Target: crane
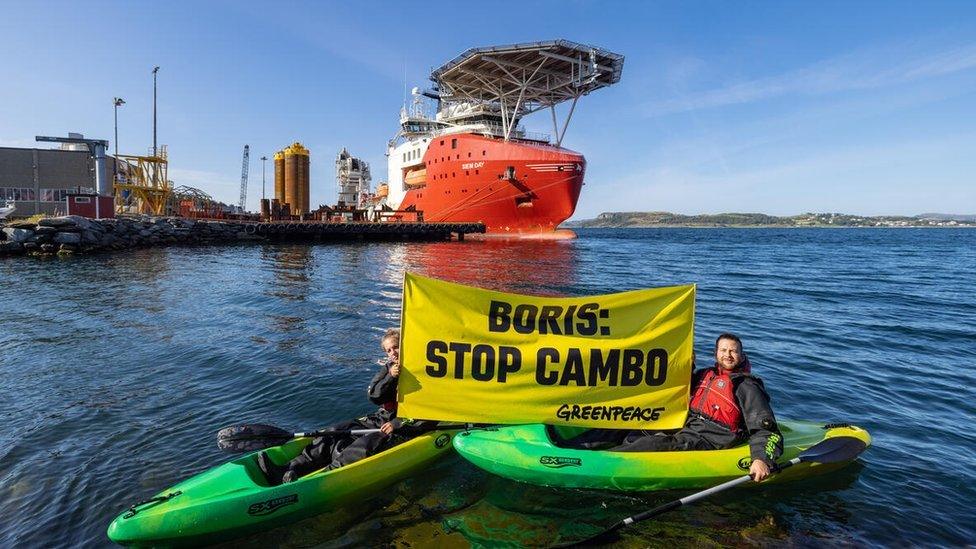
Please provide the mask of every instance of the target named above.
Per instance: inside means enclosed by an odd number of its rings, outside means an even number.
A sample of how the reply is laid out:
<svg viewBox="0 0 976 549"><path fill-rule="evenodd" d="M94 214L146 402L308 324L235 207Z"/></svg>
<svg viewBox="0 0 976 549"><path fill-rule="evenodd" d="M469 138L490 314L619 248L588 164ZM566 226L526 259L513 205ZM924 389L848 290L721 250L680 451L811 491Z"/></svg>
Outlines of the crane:
<svg viewBox="0 0 976 549"><path fill-rule="evenodd" d="M242 170L239 207L242 213L245 211L245 205L246 201L249 163L249 145L245 144L244 148L242 164Z"/></svg>

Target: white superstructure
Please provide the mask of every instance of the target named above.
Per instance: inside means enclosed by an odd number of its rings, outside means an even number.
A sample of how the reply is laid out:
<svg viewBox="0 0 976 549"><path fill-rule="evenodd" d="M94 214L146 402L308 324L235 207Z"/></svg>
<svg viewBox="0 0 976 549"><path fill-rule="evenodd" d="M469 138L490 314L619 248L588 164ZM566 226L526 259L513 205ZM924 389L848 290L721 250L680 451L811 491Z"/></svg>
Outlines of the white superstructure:
<svg viewBox="0 0 976 549"><path fill-rule="evenodd" d="M338 191L338 202L357 208L364 208L366 199L371 190L371 177L369 164L361 159L352 156L344 147L336 157L336 176Z"/></svg>

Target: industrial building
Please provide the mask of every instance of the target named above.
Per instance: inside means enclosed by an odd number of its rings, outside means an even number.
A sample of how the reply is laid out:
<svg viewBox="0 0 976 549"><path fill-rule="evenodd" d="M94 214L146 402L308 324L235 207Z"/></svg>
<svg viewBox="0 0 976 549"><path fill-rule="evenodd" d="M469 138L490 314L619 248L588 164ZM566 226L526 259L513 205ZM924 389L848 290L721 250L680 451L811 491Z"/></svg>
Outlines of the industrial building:
<svg viewBox="0 0 976 549"><path fill-rule="evenodd" d="M69 193L95 193L97 189L95 160L86 145L66 143L55 149L0 147L0 202L11 201L16 205L15 215L23 217L37 214L60 215L66 214L66 198ZM105 164L109 178L116 170L115 159L106 155ZM82 138L81 134L68 134L73 138Z"/></svg>

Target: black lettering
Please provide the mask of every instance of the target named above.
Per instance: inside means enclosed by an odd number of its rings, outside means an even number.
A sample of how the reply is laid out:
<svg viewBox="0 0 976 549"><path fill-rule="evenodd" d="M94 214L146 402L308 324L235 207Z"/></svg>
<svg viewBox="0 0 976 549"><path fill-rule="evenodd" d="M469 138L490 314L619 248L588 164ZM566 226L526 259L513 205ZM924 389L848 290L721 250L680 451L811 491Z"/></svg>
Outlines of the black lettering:
<svg viewBox="0 0 976 549"><path fill-rule="evenodd" d="M578 405L574 405L573 404L572 409L570 416L571 419L581 419L580 415L581 407Z"/></svg>
<svg viewBox="0 0 976 549"><path fill-rule="evenodd" d="M568 421L569 417L569 407L567 404L563 404L556 410L556 415L559 419L563 419Z"/></svg>
<svg viewBox="0 0 976 549"><path fill-rule="evenodd" d="M616 386L619 368L619 363L620 351L617 349L612 349L608 351L606 360L604 360L603 354L601 349L592 349L591 353L589 373L588 377L590 386L596 386L598 378L601 381L608 381L608 386Z"/></svg>
<svg viewBox="0 0 976 549"><path fill-rule="evenodd" d="M642 370L644 355L640 350L634 349L626 349L623 353L623 362L621 370L621 386L635 386L640 384L643 374Z"/></svg>
<svg viewBox="0 0 976 549"><path fill-rule="evenodd" d="M564 320L564 335L574 335L573 326L573 320L577 305L570 305L567 309L565 313Z"/></svg>
<svg viewBox="0 0 976 549"><path fill-rule="evenodd" d="M499 301L492 300L489 305L488 326L489 332L505 332L509 330L510 324L510 314L512 310L512 306L508 303Z"/></svg>
<svg viewBox="0 0 976 549"><path fill-rule="evenodd" d="M537 353L536 365L536 383L540 385L553 385L557 383L559 375L555 372L546 372L546 361L548 360L554 363L558 362L560 358L557 350L553 348L540 348Z"/></svg>
<svg viewBox="0 0 976 549"><path fill-rule="evenodd" d="M529 304L516 305L512 320L514 329L517 333L524 334L528 334L534 332L536 327L535 323L538 310L536 306Z"/></svg>
<svg viewBox="0 0 976 549"><path fill-rule="evenodd" d="M598 321L596 312L599 308L599 304L595 303L587 303L580 306L576 316L581 320L585 320L585 323L576 323L576 328L579 335L589 336L596 335L598 328Z"/></svg>
<svg viewBox="0 0 976 549"><path fill-rule="evenodd" d="M426 355L428 360L431 364L426 365L426 374L432 377L442 377L446 375L447 371L447 361L445 357L439 355L438 353L446 353L448 349L446 342L436 340L428 341Z"/></svg>
<svg viewBox="0 0 976 549"><path fill-rule="evenodd" d="M452 342L449 346L450 351L455 352L455 370L454 377L457 379L463 379L464 363L464 355L472 349L470 344Z"/></svg>
<svg viewBox="0 0 976 549"><path fill-rule="evenodd" d="M494 377L495 363L495 352L493 347L483 344L474 345L472 352L472 365L471 372L472 378L478 381L489 381Z"/></svg>
<svg viewBox="0 0 976 549"><path fill-rule="evenodd" d="M498 350L498 382L505 383L509 373L518 372L521 368L521 353L519 349L515 347L504 346L500 346Z"/></svg>
<svg viewBox="0 0 976 549"><path fill-rule="evenodd" d="M541 307L538 323L538 329L540 334L544 334L551 333L555 335L562 335L559 327L558 318L562 312L562 307L558 306L546 305Z"/></svg>
<svg viewBox="0 0 976 549"><path fill-rule="evenodd" d="M567 352L567 358L566 363L563 369L563 374L559 383L564 386L568 385L570 381L574 381L576 386L586 386L585 373L580 349L574 348L570 348Z"/></svg>
<svg viewBox="0 0 976 549"><path fill-rule="evenodd" d="M648 350L647 357L647 372L645 382L648 386L654 386L661 385L666 381L668 362L668 355L666 350L659 348Z"/></svg>

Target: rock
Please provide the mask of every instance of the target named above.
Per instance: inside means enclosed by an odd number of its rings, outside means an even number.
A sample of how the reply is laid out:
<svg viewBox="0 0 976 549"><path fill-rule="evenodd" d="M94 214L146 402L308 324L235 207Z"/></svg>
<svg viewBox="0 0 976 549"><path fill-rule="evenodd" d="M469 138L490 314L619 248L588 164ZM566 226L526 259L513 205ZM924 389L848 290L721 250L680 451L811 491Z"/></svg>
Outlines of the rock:
<svg viewBox="0 0 976 549"><path fill-rule="evenodd" d="M11 228L15 228L33 230L37 229L37 224L32 222L24 221L15 221L9 222L6 226Z"/></svg>
<svg viewBox="0 0 976 549"><path fill-rule="evenodd" d="M53 253L57 251L58 250L58 246L54 244L46 243L40 245L40 249L42 252L49 253Z"/></svg>
<svg viewBox="0 0 976 549"><path fill-rule="evenodd" d="M26 242L24 243L23 244L23 249L28 252L36 250L40 247L37 243L30 242Z"/></svg>
<svg viewBox="0 0 976 549"><path fill-rule="evenodd" d="M0 253L5 253L9 254L14 253L19 253L24 251L24 245L18 242L7 241L5 242L0 242Z"/></svg>
<svg viewBox="0 0 976 549"><path fill-rule="evenodd" d="M22 243L31 239L34 235L34 231L27 229L6 227L2 230L6 235L6 240L9 241Z"/></svg>
<svg viewBox="0 0 976 549"><path fill-rule="evenodd" d="M58 232L58 228L47 226L37 226L35 231L38 235L45 234L49 234L53 235L54 233Z"/></svg>
<svg viewBox="0 0 976 549"><path fill-rule="evenodd" d="M60 247L58 251L59 254L70 254L74 253L78 250L78 246L71 244L63 243Z"/></svg>
<svg viewBox="0 0 976 549"><path fill-rule="evenodd" d="M43 226L55 227L61 230L67 227L76 227L78 226L74 219L79 216L71 216L69 217L65 217L45 218L38 221L38 225Z"/></svg>
<svg viewBox="0 0 976 549"><path fill-rule="evenodd" d="M62 244L76 245L80 243L82 239L80 233L70 232L58 232L54 238L54 242Z"/></svg>

